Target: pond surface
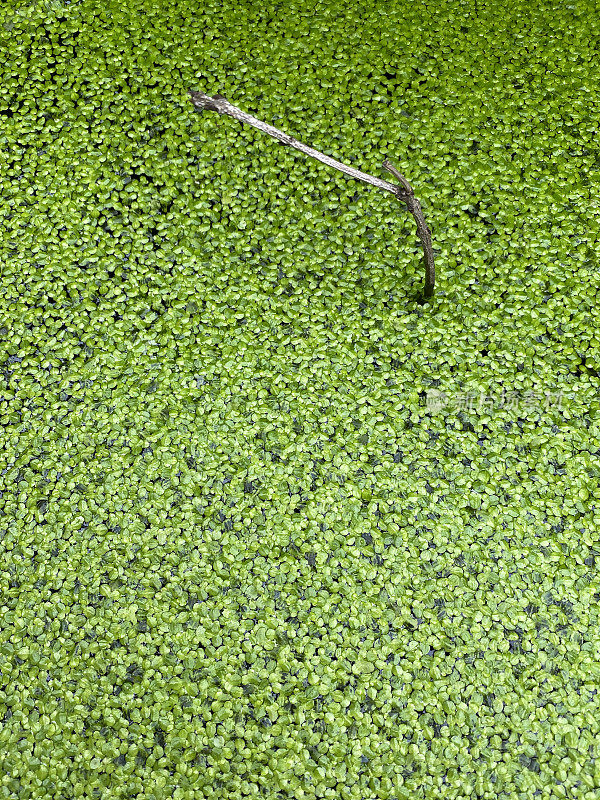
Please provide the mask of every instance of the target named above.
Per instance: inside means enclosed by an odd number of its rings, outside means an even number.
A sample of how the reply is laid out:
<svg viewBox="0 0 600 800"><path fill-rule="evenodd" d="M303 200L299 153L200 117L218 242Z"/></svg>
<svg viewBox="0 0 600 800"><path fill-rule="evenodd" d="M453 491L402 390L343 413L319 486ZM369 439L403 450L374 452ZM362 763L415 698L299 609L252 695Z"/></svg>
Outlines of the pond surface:
<svg viewBox="0 0 600 800"><path fill-rule="evenodd" d="M2 612L0 619L0 769L7 797L287 798L598 797L600 477L598 267L600 202L598 17L592 4L493 2L291 4L128 3L13 3L0 11L5 58L0 65L1 284L0 319L1 412L0 489ZM412 183L432 233L438 279L432 302L422 303L423 259L413 220L396 198L353 180L223 115L194 113L187 89L222 95L245 111L354 168L387 179L382 163L387 157Z"/></svg>

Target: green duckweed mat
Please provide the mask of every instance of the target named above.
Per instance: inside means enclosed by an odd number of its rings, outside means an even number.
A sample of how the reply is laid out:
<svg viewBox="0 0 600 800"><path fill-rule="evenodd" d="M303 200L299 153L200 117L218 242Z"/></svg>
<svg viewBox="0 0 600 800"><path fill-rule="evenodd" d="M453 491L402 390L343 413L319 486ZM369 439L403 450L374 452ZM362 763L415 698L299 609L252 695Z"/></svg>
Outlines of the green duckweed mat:
<svg viewBox="0 0 600 800"><path fill-rule="evenodd" d="M598 259L600 219L600 16L595 2L298 2L9 2L0 8L0 370L0 798L284 799L600 798L599 474L600 466ZM413 220L394 198L343 176L228 118L193 112L187 89L216 94L347 164L386 179L381 163L388 156L413 184L433 234L439 280L432 303L420 303L424 267Z"/></svg>

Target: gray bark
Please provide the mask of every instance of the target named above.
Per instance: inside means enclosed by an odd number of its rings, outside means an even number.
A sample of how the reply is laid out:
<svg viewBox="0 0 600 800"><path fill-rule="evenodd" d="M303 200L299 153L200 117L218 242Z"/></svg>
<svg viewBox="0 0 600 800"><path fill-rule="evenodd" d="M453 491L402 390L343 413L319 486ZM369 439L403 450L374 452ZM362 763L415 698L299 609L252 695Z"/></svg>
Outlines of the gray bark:
<svg viewBox="0 0 600 800"><path fill-rule="evenodd" d="M429 298L433 295L435 280L434 258L430 232L423 215L419 202L414 196L413 188L402 174L386 159L382 165L400 181L401 187L348 166L302 143L284 132L248 114L232 104L219 94L211 97L201 92L189 90L191 100L196 109L215 111L220 114L224 114L258 129L286 145L290 146L311 157L353 178L392 193L405 204L415 219L417 226L417 232L423 247L425 266L425 282L424 295Z"/></svg>

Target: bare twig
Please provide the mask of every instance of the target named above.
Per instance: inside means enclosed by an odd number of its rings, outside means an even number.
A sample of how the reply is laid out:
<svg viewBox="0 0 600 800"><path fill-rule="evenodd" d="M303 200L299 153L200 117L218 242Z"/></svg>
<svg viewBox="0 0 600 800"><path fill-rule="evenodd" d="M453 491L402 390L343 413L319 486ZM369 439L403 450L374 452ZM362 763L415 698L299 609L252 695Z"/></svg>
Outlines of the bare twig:
<svg viewBox="0 0 600 800"><path fill-rule="evenodd" d="M189 90L191 100L196 109L215 111L220 114L228 115L237 120L251 125L281 142L338 170L351 177L392 193L405 204L414 217L417 225L417 232L422 244L426 269L424 295L427 299L433 295L435 279L434 259L430 231L425 221L419 202L414 196L413 188L403 175L386 159L382 165L400 181L401 187L348 166L300 142L293 137L276 128L253 117L230 103L219 94L212 97L197 91Z"/></svg>
<svg viewBox="0 0 600 800"><path fill-rule="evenodd" d="M425 264L425 280L424 295L427 299L433 295L435 282L435 270L434 257L431 239L431 234L423 215L419 201L414 196L414 192L410 184L392 164L387 158L383 163L384 167L399 180L405 189L406 195L403 199L406 204L408 209L414 216L417 226L417 231L423 247Z"/></svg>

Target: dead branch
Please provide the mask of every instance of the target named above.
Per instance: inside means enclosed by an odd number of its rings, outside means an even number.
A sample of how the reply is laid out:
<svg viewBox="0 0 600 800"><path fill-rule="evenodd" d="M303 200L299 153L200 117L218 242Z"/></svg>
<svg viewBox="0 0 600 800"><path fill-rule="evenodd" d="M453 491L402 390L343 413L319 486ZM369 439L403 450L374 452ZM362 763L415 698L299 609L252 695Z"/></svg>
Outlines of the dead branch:
<svg viewBox="0 0 600 800"><path fill-rule="evenodd" d="M400 181L401 187L353 168L342 163L300 142L293 137L276 128L253 117L230 103L219 94L212 97L197 91L189 90L191 100L196 109L215 111L220 114L226 114L239 121L248 124L269 135L284 144L292 147L353 178L392 193L403 202L416 220L417 232L423 247L425 266L425 278L424 295L427 299L433 295L435 280L434 258L430 232L423 215L419 202L414 196L413 188L403 175L386 159L382 165Z"/></svg>

